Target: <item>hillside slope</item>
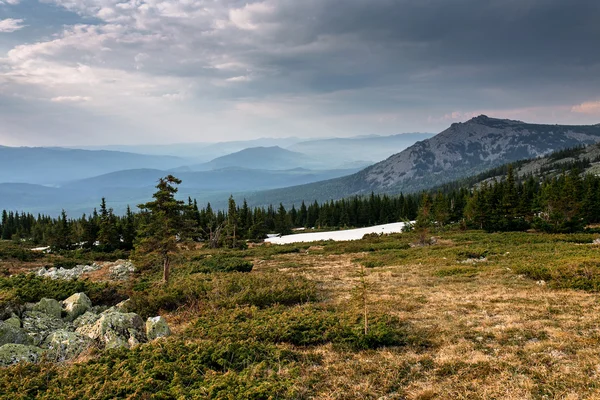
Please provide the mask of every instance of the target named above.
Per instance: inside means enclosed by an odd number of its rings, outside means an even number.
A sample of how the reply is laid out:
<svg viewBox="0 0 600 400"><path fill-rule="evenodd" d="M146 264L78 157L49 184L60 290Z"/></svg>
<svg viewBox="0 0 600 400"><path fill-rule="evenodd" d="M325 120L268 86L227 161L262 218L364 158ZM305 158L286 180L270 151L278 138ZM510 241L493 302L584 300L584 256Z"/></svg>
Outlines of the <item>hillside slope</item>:
<svg viewBox="0 0 600 400"><path fill-rule="evenodd" d="M508 162L541 156L563 149L600 142L600 125L580 126L529 124L519 121L490 118L482 115L463 123L452 124L449 128L430 139L418 142L403 151L352 175L345 177L300 186L255 193L247 198L255 204L265 204L281 202L285 204L298 203L303 200L307 201L336 199L369 192L390 193L411 193L477 174Z"/></svg>

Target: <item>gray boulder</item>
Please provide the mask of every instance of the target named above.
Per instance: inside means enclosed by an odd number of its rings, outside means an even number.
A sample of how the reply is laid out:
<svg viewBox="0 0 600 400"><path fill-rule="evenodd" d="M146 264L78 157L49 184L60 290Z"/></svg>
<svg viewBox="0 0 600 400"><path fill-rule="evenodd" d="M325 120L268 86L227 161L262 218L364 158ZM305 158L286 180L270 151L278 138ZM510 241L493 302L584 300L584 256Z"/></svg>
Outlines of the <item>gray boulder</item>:
<svg viewBox="0 0 600 400"><path fill-rule="evenodd" d="M66 299L62 303L62 308L66 313L65 319L68 321L73 321L79 316L83 314L87 311L92 307L92 302L85 293L76 293Z"/></svg>
<svg viewBox="0 0 600 400"><path fill-rule="evenodd" d="M94 324L100 317L100 315L90 311L86 311L86 312L78 317L73 321L73 325L76 329L82 326Z"/></svg>
<svg viewBox="0 0 600 400"><path fill-rule="evenodd" d="M170 336L171 333L168 325L165 319L161 315L156 317L151 317L147 319L146 324L146 333L148 340L154 340L158 338Z"/></svg>
<svg viewBox="0 0 600 400"><path fill-rule="evenodd" d="M61 318L62 309L61 305L57 300L53 299L43 298L37 303L33 306L32 310L35 311L41 312L56 318Z"/></svg>
<svg viewBox="0 0 600 400"><path fill-rule="evenodd" d="M27 345L33 343L32 338L28 335L26 331L15 325L6 321L0 321L0 345L11 344L20 344Z"/></svg>
<svg viewBox="0 0 600 400"><path fill-rule="evenodd" d="M106 348L115 348L124 347L129 348L146 341L145 329L143 321L136 313L129 313L111 312L102 314L98 320L92 324L80 326L76 331L77 332L99 342L100 345Z"/></svg>
<svg viewBox="0 0 600 400"><path fill-rule="evenodd" d="M0 366L7 366L15 364L19 362L37 362L42 356L44 352L42 349L33 346L21 344L5 344L0 347Z"/></svg>
<svg viewBox="0 0 600 400"><path fill-rule="evenodd" d="M131 300L129 299L125 299L127 300L122 301L114 306L110 307L101 313L109 313L116 312L127 313L131 304Z"/></svg>
<svg viewBox="0 0 600 400"><path fill-rule="evenodd" d="M22 320L23 328L32 339L34 345L40 345L51 332L61 329L67 328L68 326L64 321L58 318L55 318L44 313L35 311L24 312L24 316Z"/></svg>
<svg viewBox="0 0 600 400"><path fill-rule="evenodd" d="M45 339L41 347L47 349L46 353L49 359L56 361L63 361L77 356L92 345L92 339L78 333L62 329L53 332Z"/></svg>

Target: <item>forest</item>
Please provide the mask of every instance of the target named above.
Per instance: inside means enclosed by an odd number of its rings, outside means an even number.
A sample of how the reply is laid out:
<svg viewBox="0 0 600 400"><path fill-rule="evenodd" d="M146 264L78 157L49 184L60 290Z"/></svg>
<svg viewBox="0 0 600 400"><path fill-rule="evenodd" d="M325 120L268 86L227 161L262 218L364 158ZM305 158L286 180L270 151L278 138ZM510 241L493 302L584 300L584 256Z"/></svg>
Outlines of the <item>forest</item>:
<svg viewBox="0 0 600 400"><path fill-rule="evenodd" d="M416 219L420 227L436 226L442 227L450 223L458 223L465 228L482 229L489 232L510 231L522 231L533 228L544 232L565 233L582 231L586 226L600 222L600 177L590 174L582 175L578 165L572 165L558 176L542 179L533 176L515 177L513 166L503 167L504 177L499 180L488 178L471 188L449 184L432 191L395 196L375 194L321 203L305 203L287 208L283 205L250 208L245 200L241 206L230 196L228 210L213 210L210 203L200 208L195 200L189 198L179 209L183 219L188 220L186 235L196 241L207 241L214 247L243 247L246 241L261 241L268 233L289 234L294 228L338 229L368 226ZM132 249L144 213L134 212L128 207L124 216L116 215L103 198L98 209L78 218L71 218L64 212L57 218L45 215L36 215L3 210L0 227L1 239L6 240L27 241L37 245L50 246L56 249L71 249L75 247L107 252Z"/></svg>

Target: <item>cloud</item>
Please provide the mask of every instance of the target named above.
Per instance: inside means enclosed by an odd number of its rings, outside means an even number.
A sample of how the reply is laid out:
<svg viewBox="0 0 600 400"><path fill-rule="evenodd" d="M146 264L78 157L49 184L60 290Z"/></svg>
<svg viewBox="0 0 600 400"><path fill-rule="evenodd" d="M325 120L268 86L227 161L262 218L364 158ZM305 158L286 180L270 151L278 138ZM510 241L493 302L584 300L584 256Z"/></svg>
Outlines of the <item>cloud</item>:
<svg viewBox="0 0 600 400"><path fill-rule="evenodd" d="M87 102L92 100L92 98L87 96L59 96L51 99L51 101L61 103L76 103Z"/></svg>
<svg viewBox="0 0 600 400"><path fill-rule="evenodd" d="M430 0L423 2L408 0L150 0L43 0L59 16L26 14L34 10L19 6L19 28L25 20L32 26L52 27L53 31L34 37L31 29L14 32L7 43L10 50L0 56L0 91L4 96L43 99L90 97L83 108L103 117L99 120L151 132L158 136L166 131L184 140L198 139L198 130L212 138L218 130L223 138L237 139L259 132L261 136L287 134L304 135L310 117L310 134L361 134L443 129L449 122L461 120L481 110L535 118L548 118L550 122L572 121L591 122L595 103L600 87L600 53L596 51L600 28L600 3L596 0L531 0L492 2L473 0ZM42 115L48 105L73 109L72 103L46 101L36 105ZM73 123L85 124L83 115ZM286 116L275 125L273 120L282 115ZM0 124L5 117L0 107Z"/></svg>
<svg viewBox="0 0 600 400"><path fill-rule="evenodd" d="M25 27L25 25L21 24L25 21L22 19L18 19L8 18L6 19L0 20L0 33L9 33L17 31ZM11 4L17 4L15 3L8 3Z"/></svg>
<svg viewBox="0 0 600 400"><path fill-rule="evenodd" d="M0 0L0 5L4 4L11 5L18 5L20 2L20 0Z"/></svg>
<svg viewBox="0 0 600 400"><path fill-rule="evenodd" d="M585 102L578 105L572 107L572 111L576 113L595 115L600 116L600 101L588 101L590 102Z"/></svg>

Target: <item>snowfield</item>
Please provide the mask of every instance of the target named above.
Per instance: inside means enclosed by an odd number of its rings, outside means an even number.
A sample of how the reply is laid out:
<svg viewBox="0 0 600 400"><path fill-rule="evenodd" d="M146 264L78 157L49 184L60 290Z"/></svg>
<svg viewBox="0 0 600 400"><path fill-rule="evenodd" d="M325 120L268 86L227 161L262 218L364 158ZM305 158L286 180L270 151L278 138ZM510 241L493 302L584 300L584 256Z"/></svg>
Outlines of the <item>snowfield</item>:
<svg viewBox="0 0 600 400"><path fill-rule="evenodd" d="M276 244L287 244L303 242L326 241L324 240L342 241L359 240L366 234L376 233L381 234L400 233L405 223L400 222L398 223L394 223L374 226L370 227L338 231L322 232L295 234L278 237L272 237L265 239L265 242Z"/></svg>

